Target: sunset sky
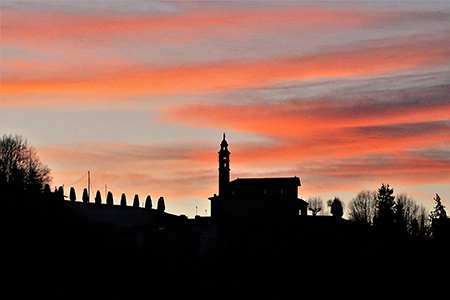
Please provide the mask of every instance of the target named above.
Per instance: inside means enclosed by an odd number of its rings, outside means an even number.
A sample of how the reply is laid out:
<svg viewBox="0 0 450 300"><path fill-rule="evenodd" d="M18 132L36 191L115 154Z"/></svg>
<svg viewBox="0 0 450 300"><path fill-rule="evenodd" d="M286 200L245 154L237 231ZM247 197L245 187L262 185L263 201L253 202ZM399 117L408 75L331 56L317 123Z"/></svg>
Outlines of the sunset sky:
<svg viewBox="0 0 450 300"><path fill-rule="evenodd" d="M1 0L1 75L0 134L21 134L38 149L39 158L52 169L53 186L65 185L66 195L74 185L79 199L87 182L86 174L90 169L93 194L98 188L104 197L105 183L119 204L120 194L125 191L130 206L136 192L142 201L150 193L155 206L157 198L164 196L168 213L190 215L209 213L209 197L217 193L218 175L217 151L224 131L230 146L231 179L239 177L300 177L302 185L299 189L299 197L321 196L325 201L338 195L347 204L361 189L375 190L383 183L389 183L397 194L405 192L429 209L433 208L435 194L439 193L445 204L450 208L449 67L449 3L445 1L193 1L162 2L126 0L118 1L7 1Z"/></svg>

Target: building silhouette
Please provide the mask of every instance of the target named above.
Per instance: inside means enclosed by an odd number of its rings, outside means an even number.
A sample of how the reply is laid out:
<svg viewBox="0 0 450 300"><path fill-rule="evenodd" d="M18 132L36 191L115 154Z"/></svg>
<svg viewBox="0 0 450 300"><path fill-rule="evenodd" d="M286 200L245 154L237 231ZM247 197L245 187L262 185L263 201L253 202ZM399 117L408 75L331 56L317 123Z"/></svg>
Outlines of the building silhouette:
<svg viewBox="0 0 450 300"><path fill-rule="evenodd" d="M220 221L224 221L237 218L240 219L248 218L253 219L275 219L292 220L300 215L307 216L307 203L303 200L298 198L298 187L301 185L299 177L269 178L240 178L230 181L230 153L226 139L225 132L218 153L219 165L219 194L209 198L211 202L211 217Z"/></svg>

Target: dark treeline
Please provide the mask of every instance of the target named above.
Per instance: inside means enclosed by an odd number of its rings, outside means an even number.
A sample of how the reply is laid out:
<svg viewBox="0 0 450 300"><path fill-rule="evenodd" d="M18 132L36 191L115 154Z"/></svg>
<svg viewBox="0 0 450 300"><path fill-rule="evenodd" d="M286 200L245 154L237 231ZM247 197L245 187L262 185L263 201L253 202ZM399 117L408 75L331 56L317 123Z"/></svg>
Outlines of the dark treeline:
<svg viewBox="0 0 450 300"><path fill-rule="evenodd" d="M36 198L40 198L48 200L64 200L67 198L64 194L64 189L61 185L59 188L55 188L55 192L51 192L49 184L45 184L44 188L42 193L35 193L31 195ZM83 189L82 199L81 199L83 203L90 203L101 204L114 205L112 192L109 191L105 200L105 203L103 202L100 190L97 190L96 195L93 202L91 202L86 188ZM165 202L164 197L159 197L157 204L157 210L164 212L165 210ZM70 187L69 200L73 202L77 201L76 191L74 187ZM147 194L144 206L147 210L153 208L151 196ZM135 194L132 205L132 207L139 208L140 206L139 195ZM122 193L120 201L120 206L129 206L126 199L126 194ZM21 195L21 193L14 193L11 195L16 196Z"/></svg>
<svg viewBox="0 0 450 300"><path fill-rule="evenodd" d="M114 205L112 192L109 191L107 194L106 203L103 202L100 190L97 190L95 198L93 203L97 204L101 204ZM63 187L59 187L58 192L51 194L43 194L48 198L60 199L61 200L65 199ZM165 210L165 202L164 197L159 197L157 204L157 210L164 212ZM151 195L146 195L144 207L147 209L151 209L153 207L152 202ZM77 201L76 191L74 187L71 187L69 197L70 201L74 202ZM86 187L83 191L82 202L85 203L91 203ZM133 201L132 206L136 208L140 207L139 195L135 194ZM120 206L128 206L125 193L122 193L120 201ZM45 190L51 189L46 185Z"/></svg>
<svg viewBox="0 0 450 300"><path fill-rule="evenodd" d="M385 230L389 230L398 234L405 234L425 238L439 238L439 232L436 237L436 231L440 231L439 227L442 221L448 219L444 206L442 205L440 196L437 193L435 199L435 206L433 211L427 212L424 206L417 204L415 200L409 197L404 192L394 197L394 189L387 184L383 184L377 191L362 191L348 203L348 210L349 220L361 224Z"/></svg>
<svg viewBox="0 0 450 300"><path fill-rule="evenodd" d="M367 226L339 218L329 217L319 217L300 218L294 223L280 224L268 220L264 224L245 220L226 225L222 230L233 235L230 240L219 247L217 256L206 256L197 250L202 237L203 229L193 232L189 226L201 227L203 221L206 229L216 227L208 219L186 220L181 218L162 220L135 232L122 231L93 222L80 219L71 212L71 206L86 207L97 207L99 211L110 208L121 211L126 211L119 205L114 206L77 203L66 201L51 201L23 198L15 198L0 204L3 215L0 221L3 231L3 255L7 259L3 269L13 282L8 286L18 292L31 289L37 293L59 292L66 293L75 287L74 293L100 293L106 297L113 297L120 293L141 293L150 289L155 293L174 289L173 293L182 292L200 284L202 292L212 295L219 290L224 295L231 296L235 293L247 295L260 295L270 292L290 294L299 288L299 284L318 289L329 281L331 286L335 284L341 289L357 284L359 288L370 288L372 283L383 274L393 274L392 279L418 278L427 272L439 275L438 267L448 271L444 259L438 259L445 246L437 236L426 238L380 230L378 225ZM145 243L137 248L128 246L128 237L136 237ZM149 212L149 218L155 218L155 214L165 216L156 210L141 208L145 212ZM88 284L79 281L87 276L93 280Z"/></svg>

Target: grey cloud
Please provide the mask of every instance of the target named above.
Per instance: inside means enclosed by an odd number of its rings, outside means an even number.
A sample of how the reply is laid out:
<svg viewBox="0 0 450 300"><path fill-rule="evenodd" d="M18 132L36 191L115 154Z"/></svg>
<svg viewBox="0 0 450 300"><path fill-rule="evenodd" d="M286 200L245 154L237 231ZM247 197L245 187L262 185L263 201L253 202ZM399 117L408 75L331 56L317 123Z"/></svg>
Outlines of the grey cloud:
<svg viewBox="0 0 450 300"><path fill-rule="evenodd" d="M178 12L181 3L173 2L130 0L113 1L107 0L83 1L48 1L36 0L34 1L2 1L2 6L14 9L33 12L38 12L55 11L73 14L77 14L97 16L101 16L106 15L110 16L115 14L118 15L162 13L173 13Z"/></svg>
<svg viewBox="0 0 450 300"><path fill-rule="evenodd" d="M432 160L437 161L447 162L449 165L449 172L450 170L450 151L449 149L441 148L426 148L428 149L423 149L409 152L420 157Z"/></svg>
<svg viewBox="0 0 450 300"><path fill-rule="evenodd" d="M424 122L412 123L394 124L379 126L357 127L350 130L369 137L384 137L395 138L408 137L413 138L418 136L429 135L444 134L448 134L450 128L448 120L441 120L443 121Z"/></svg>

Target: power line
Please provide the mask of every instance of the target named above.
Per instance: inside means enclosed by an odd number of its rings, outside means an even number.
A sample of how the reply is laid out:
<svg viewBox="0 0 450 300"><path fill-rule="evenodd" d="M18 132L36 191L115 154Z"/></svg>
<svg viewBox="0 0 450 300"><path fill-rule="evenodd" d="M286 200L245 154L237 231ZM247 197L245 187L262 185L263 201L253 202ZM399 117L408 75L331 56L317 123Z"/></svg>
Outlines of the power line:
<svg viewBox="0 0 450 300"><path fill-rule="evenodd" d="M73 185L78 183L84 179L87 175L87 171L80 179L72 183L66 185L69 186L73 186Z"/></svg>

